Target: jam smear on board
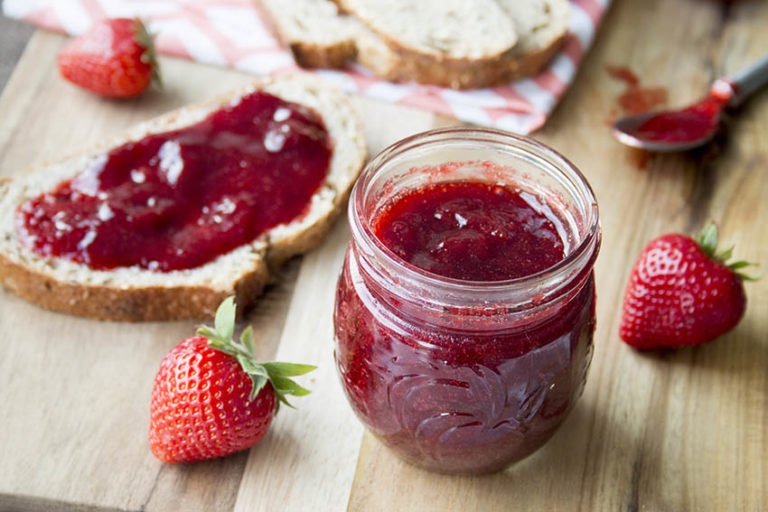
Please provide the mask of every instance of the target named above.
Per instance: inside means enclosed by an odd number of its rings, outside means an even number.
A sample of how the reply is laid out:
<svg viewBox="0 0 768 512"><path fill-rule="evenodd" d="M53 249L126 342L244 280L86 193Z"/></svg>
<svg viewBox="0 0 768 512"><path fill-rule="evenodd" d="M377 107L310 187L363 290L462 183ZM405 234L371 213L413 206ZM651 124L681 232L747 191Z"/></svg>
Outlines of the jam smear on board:
<svg viewBox="0 0 768 512"><path fill-rule="evenodd" d="M63 258L99 269L135 266L162 272L198 267L254 239L276 225L287 223L305 213L312 197L326 178L332 152L330 138L319 115L309 109L257 90L214 112L198 123L176 130L150 135L112 150L102 158L93 160L83 173L22 204L17 211L17 223L20 240L38 254Z"/></svg>
<svg viewBox="0 0 768 512"><path fill-rule="evenodd" d="M626 87L625 91L617 98L618 105L624 114L629 115L644 113L657 107L663 104L667 101L667 90L662 87L641 87L639 78L632 70L626 67L614 66L606 66L606 70L610 76L625 83Z"/></svg>

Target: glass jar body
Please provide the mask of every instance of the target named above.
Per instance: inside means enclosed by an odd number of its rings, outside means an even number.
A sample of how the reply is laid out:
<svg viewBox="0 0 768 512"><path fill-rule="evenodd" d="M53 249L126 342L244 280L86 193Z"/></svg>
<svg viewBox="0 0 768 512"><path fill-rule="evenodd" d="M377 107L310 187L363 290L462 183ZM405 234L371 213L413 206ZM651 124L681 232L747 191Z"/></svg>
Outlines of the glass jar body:
<svg viewBox="0 0 768 512"><path fill-rule="evenodd" d="M457 332L426 325L415 318L400 318L375 298L360 270L352 241L337 287L335 314L336 362L345 392L356 414L374 435L408 462L435 471L451 473L483 473L502 469L536 451L552 436L565 419L582 391L591 359L595 317L594 279L591 273L578 292L557 304L550 304L548 314L532 323L523 319L492 332Z"/></svg>
<svg viewBox="0 0 768 512"><path fill-rule="evenodd" d="M336 362L342 385L355 412L369 430L405 460L431 470L454 473L479 473L499 470L523 458L542 446L563 422L582 392L591 358L595 323L595 289L593 267L601 243L597 205L587 181L571 163L549 148L525 138L491 130L466 128L431 131L403 140L380 153L368 165L353 190L348 211L352 236L337 287L334 315ZM378 239L371 227L382 211L407 192L443 182L476 182L513 189L538 211L548 212L563 243L563 261L533 274L503 281L463 281L431 274L401 259ZM544 255L526 253L509 258L535 257ZM515 236L509 232L493 230L498 235Z"/></svg>

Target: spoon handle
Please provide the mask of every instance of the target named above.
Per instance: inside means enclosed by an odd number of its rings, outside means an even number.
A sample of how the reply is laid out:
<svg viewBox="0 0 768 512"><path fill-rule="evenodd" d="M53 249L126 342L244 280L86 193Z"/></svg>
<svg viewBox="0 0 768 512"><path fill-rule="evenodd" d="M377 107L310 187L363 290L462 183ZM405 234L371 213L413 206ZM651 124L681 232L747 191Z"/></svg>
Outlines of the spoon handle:
<svg viewBox="0 0 768 512"><path fill-rule="evenodd" d="M768 83L768 52L751 65L741 70L727 80L734 85L734 95L729 103L732 106L738 106L756 91Z"/></svg>

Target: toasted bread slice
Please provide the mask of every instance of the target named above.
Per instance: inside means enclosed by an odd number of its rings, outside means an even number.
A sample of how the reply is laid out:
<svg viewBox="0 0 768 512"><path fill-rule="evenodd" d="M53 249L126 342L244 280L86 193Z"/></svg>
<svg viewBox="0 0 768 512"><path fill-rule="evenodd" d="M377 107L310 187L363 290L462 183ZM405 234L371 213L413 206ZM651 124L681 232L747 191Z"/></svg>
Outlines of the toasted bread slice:
<svg viewBox="0 0 768 512"><path fill-rule="evenodd" d="M321 84L315 76L293 75L262 80L232 93L198 105L186 107L137 126L126 134L86 152L0 182L0 281L7 289L44 308L97 319L125 321L157 321L210 318L223 299L234 293L242 309L252 304L269 279L270 269L292 255L305 252L319 243L343 207L350 189L364 162L366 151L361 127L346 96L332 86ZM196 268L167 272L156 272L135 266L108 270L98 270L65 259L42 257L19 242L15 226L16 210L20 204L79 174L96 158L113 148L148 135L181 128L200 121L212 112L257 89L308 107L320 114L333 143L333 152L327 176L322 186L313 196L305 214L287 224L277 226L258 238Z"/></svg>
<svg viewBox="0 0 768 512"><path fill-rule="evenodd" d="M411 28L401 29L388 16L384 22L377 18L365 19L360 12L370 17L378 13L377 9L391 4L365 0L259 0L264 4L279 4L279 9L267 9L282 39L288 43L300 64L309 67L325 67L340 68L353 59L376 75L391 81L408 81L445 86L457 89L469 89L503 84L538 73L556 53L567 31L569 8L568 0L494 0L492 11L513 28L509 33L516 34L516 43L493 56L489 50L485 56L470 52L470 44L462 40L473 32L461 28L485 26L469 17L453 28L462 44L443 46L432 44L437 36L433 35L420 45L410 39L418 38L413 29L433 26L425 19L425 9L420 2L409 3L400 10L403 25ZM344 34L345 45L329 43L327 37L315 35L329 33ZM392 22L394 31L375 30L380 23ZM451 5L445 6L444 16L470 5L463 3L451 12ZM409 39L400 39L398 30L408 32ZM348 50L348 39L354 39L355 51ZM344 12L334 14L336 7L334 1ZM290 20L284 19L286 12L290 12ZM316 12L323 12L326 16L316 16ZM435 9L435 3L425 3ZM304 57L308 52L312 59ZM360 5L363 11L355 10ZM302 51L295 50L301 45Z"/></svg>

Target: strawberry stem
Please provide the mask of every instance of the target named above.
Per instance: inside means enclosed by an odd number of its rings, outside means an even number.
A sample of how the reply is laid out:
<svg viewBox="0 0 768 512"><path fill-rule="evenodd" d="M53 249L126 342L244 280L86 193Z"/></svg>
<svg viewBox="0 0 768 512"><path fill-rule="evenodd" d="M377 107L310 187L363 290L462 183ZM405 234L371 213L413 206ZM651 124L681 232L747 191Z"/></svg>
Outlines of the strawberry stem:
<svg viewBox="0 0 768 512"><path fill-rule="evenodd" d="M227 297L217 309L213 328L203 324L196 333L207 338L209 346L225 353L237 359L243 369L249 376L252 382L250 400L254 399L269 381L278 400L276 408L281 402L292 408L286 397L287 395L300 396L308 395L310 391L304 388L290 378L305 374L317 368L312 365L281 362L273 362L261 363L257 362L254 336L252 327L248 326L242 333L239 342L234 339L234 335L236 312L234 297Z"/></svg>
<svg viewBox="0 0 768 512"><path fill-rule="evenodd" d="M719 235L717 225L713 222L709 222L705 227L700 234L697 241L702 250L711 258L715 258Z"/></svg>

